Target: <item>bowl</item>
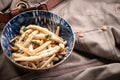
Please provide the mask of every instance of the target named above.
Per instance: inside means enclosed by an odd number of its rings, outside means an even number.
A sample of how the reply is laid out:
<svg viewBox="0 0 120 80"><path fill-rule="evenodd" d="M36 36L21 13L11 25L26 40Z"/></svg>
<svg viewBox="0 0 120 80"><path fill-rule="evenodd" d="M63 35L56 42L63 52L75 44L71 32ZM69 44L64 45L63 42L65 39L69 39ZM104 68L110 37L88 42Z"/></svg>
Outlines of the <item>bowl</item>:
<svg viewBox="0 0 120 80"><path fill-rule="evenodd" d="M31 10L33 11L28 11L20 14L11 19L5 26L2 32L1 39L1 45L4 53L9 60L18 67L24 69L24 70L33 71L40 71L49 69L53 68L58 65L64 62L70 55L73 49L75 41L74 34L71 28L71 27L68 22L61 17L51 12L39 10ZM67 41L67 47L66 54L62 57L63 58L54 64L54 65L47 68L42 68L44 69L36 68L38 69L31 68L24 66L23 66L20 64L14 61L12 57L12 53L10 47L12 44L11 45L10 40L14 38L16 35L20 34L19 31L22 26L27 26L31 24L36 25L38 25L42 27L50 29L53 33L58 25L59 27L60 25L60 37L61 37L65 40Z"/></svg>

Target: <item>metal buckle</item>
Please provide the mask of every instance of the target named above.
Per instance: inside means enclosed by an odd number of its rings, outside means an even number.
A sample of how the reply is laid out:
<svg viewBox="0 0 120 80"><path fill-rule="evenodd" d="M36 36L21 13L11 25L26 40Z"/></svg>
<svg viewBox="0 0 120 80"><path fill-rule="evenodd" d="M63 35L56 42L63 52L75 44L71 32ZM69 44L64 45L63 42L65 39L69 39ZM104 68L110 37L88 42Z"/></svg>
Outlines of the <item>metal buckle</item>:
<svg viewBox="0 0 120 80"><path fill-rule="evenodd" d="M17 4L16 4L14 9L12 10L21 9L25 9L30 7L29 3L25 1L21 0L22 1L17 2ZM48 6L47 8L46 2L39 2L37 3L41 5L35 7L39 10L43 8L48 11Z"/></svg>
<svg viewBox="0 0 120 80"><path fill-rule="evenodd" d="M18 1L20 2L17 2L14 9L12 10L19 9L24 9L29 8L29 4L27 2L23 1Z"/></svg>
<svg viewBox="0 0 120 80"><path fill-rule="evenodd" d="M46 4L44 3L38 3L40 4L37 8L38 10L42 8L45 8L48 12L48 8Z"/></svg>

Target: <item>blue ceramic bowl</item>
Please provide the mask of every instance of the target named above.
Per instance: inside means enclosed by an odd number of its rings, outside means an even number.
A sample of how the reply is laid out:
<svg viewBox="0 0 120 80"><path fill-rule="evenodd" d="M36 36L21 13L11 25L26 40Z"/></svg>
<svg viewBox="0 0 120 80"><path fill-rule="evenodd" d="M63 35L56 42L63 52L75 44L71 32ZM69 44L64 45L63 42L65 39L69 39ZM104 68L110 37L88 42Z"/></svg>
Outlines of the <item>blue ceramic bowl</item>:
<svg viewBox="0 0 120 80"><path fill-rule="evenodd" d="M27 67L25 67L13 61L11 56L12 54L10 48L9 48L11 45L9 41L17 35L19 34L19 31L22 26L26 26L32 24L39 25L43 27L49 26L50 27L46 27L52 30L54 32L57 26L60 26L61 30L60 31L60 35L63 39L67 41L67 47L68 45L67 54L60 60L62 61L60 61L53 66L49 67L51 68L56 66L64 61L71 53L73 49L74 45L74 35L70 25L69 25L67 21L64 20L64 19L57 15L53 13L47 11L33 10L34 11L30 11L22 13L16 16L9 21L4 28L2 33L1 40L1 44L3 51L6 55L9 60L13 63L22 68L30 70L41 70L39 69L31 69Z"/></svg>

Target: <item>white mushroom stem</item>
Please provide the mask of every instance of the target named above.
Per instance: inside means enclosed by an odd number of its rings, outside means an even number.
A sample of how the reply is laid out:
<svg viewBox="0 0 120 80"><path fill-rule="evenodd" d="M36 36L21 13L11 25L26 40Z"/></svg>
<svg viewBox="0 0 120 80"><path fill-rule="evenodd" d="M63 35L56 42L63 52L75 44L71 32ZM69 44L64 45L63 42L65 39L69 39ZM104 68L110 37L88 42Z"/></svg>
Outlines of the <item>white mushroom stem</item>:
<svg viewBox="0 0 120 80"><path fill-rule="evenodd" d="M46 34L50 34L57 42L62 43L63 41L63 39L57 35L46 29L35 25L30 25L26 28L31 29L35 29L40 31L41 32Z"/></svg>
<svg viewBox="0 0 120 80"><path fill-rule="evenodd" d="M56 53L62 48L60 47L59 45L56 49L49 52L47 52L43 54L36 56L23 57L18 58L14 58L15 61L34 61L41 60Z"/></svg>

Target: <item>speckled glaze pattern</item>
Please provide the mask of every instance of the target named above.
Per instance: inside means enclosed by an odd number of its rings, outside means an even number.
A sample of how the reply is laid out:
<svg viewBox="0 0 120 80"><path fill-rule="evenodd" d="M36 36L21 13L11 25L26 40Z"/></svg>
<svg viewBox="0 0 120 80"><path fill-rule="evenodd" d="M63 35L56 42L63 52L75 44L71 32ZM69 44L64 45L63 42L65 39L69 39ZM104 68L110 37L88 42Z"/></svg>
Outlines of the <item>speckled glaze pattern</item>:
<svg viewBox="0 0 120 80"><path fill-rule="evenodd" d="M4 52L9 59L13 62L14 62L11 57L12 54L10 49L9 47L14 44L11 44L9 41L17 35L19 34L19 31L22 26L26 26L32 24L38 25L42 27L46 27L47 28L53 32L55 32L57 26L60 26L60 35L63 39L67 41L67 45L68 49L67 48L67 53L60 62L56 63L55 65L62 63L71 53L73 49L74 45L75 37L74 39L74 34L72 30L70 25L69 25L67 21L64 20L64 19L57 15L53 13L47 11L33 10L34 11L30 11L22 13L16 16L9 21L4 28L2 33L1 40L1 45Z"/></svg>

